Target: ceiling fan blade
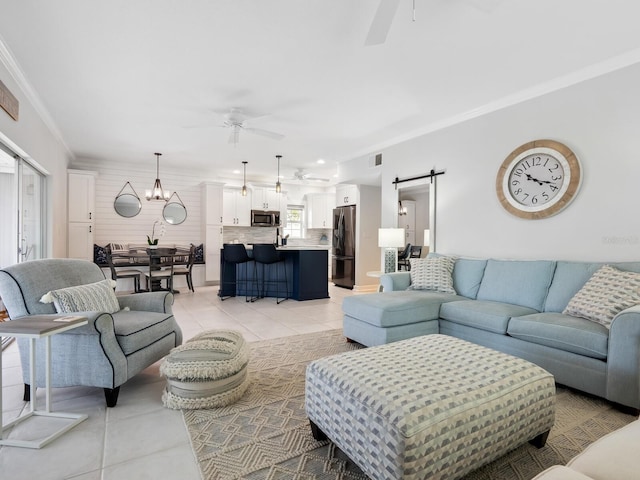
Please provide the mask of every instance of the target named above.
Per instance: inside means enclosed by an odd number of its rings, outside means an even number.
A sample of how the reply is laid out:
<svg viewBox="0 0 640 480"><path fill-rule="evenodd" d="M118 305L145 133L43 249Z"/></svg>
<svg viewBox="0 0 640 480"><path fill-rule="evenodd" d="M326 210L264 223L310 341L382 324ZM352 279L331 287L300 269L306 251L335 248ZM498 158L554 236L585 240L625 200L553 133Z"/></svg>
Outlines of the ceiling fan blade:
<svg viewBox="0 0 640 480"><path fill-rule="evenodd" d="M244 122L245 120L258 118L263 117L270 115L269 113L262 112L250 110L244 108L238 107L233 107L226 111L224 115L225 118L230 121L240 123Z"/></svg>
<svg viewBox="0 0 640 480"><path fill-rule="evenodd" d="M377 45L385 42L399 4L399 0L381 0L369 30L365 43L366 46Z"/></svg>
<svg viewBox="0 0 640 480"><path fill-rule="evenodd" d="M313 174L303 171L305 170L300 168L295 171L292 179L295 180L301 181L305 183L309 181L313 181L328 182L331 180L330 179L313 176Z"/></svg>
<svg viewBox="0 0 640 480"><path fill-rule="evenodd" d="M244 127L243 129L248 132L259 135L263 136L276 140L280 140L284 138L284 135L277 133L261 129L254 128L248 127Z"/></svg>

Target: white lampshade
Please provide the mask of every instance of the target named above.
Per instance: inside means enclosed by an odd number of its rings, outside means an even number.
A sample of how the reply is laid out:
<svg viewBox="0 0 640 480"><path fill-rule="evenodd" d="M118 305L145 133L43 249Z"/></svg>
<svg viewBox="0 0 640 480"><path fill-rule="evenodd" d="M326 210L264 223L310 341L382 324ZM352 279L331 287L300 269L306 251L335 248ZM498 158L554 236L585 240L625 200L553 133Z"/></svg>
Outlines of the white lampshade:
<svg viewBox="0 0 640 480"><path fill-rule="evenodd" d="M430 244L430 231L429 229L425 229L424 232L423 242L423 246L429 246Z"/></svg>
<svg viewBox="0 0 640 480"><path fill-rule="evenodd" d="M401 247L405 246L405 233L404 229L400 228L380 228L378 231L378 247Z"/></svg>

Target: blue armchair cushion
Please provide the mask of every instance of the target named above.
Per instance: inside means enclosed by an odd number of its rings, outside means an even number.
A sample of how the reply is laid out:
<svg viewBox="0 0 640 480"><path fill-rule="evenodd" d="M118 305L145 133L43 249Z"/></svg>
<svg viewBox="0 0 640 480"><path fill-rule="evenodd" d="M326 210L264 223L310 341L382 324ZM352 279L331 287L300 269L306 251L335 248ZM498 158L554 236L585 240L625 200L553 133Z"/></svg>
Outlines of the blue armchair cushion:
<svg viewBox="0 0 640 480"><path fill-rule="evenodd" d="M120 307L112 285L112 280L105 279L105 280L84 285L74 286L51 291L42 296L40 301L43 303L49 303L53 302L57 312L62 313L92 311L96 311L108 313L114 313L119 311Z"/></svg>

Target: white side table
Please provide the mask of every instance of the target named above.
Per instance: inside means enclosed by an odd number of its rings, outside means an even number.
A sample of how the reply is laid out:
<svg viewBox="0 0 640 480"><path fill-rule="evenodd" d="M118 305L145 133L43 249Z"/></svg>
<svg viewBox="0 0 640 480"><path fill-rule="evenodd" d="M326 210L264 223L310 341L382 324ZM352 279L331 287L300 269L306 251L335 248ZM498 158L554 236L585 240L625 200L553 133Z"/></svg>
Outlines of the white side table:
<svg viewBox="0 0 640 480"><path fill-rule="evenodd" d="M367 277L380 278L383 273L382 271L370 271L366 272ZM379 285L378 288L378 292L382 292L383 291L382 286L383 285Z"/></svg>
<svg viewBox="0 0 640 480"><path fill-rule="evenodd" d="M2 336L30 338L30 411L5 425L1 424L2 400L2 356L0 351L0 445L33 448L40 448L54 440L86 419L87 415L51 411L51 336L87 324L89 320L85 317L56 315L36 315L14 321L0 322L0 341ZM3 439L3 431L33 416L39 416L74 419L74 421L45 438L36 440ZM46 368L46 405L45 410L36 410L36 403L36 340L40 338L45 338Z"/></svg>

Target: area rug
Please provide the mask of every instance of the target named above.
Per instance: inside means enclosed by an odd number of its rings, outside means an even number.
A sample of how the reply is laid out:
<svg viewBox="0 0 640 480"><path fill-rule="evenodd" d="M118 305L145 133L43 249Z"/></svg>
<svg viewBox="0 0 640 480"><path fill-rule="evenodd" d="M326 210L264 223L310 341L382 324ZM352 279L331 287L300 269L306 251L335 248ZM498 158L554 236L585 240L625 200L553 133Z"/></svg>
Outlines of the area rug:
<svg viewBox="0 0 640 480"><path fill-rule="evenodd" d="M259 479L264 480L288 479L311 480L367 480L367 476L330 442L313 440L304 408L304 390L305 370L309 361L361 347L345 342L341 329L251 343L251 357L249 369L251 385L241 400L230 406L216 409L183 411L203 480ZM633 421L635 417L622 413L603 400L558 387L556 419L545 448L539 449L527 444L466 476L465 480L528 480L551 465L564 464L596 439Z"/></svg>

